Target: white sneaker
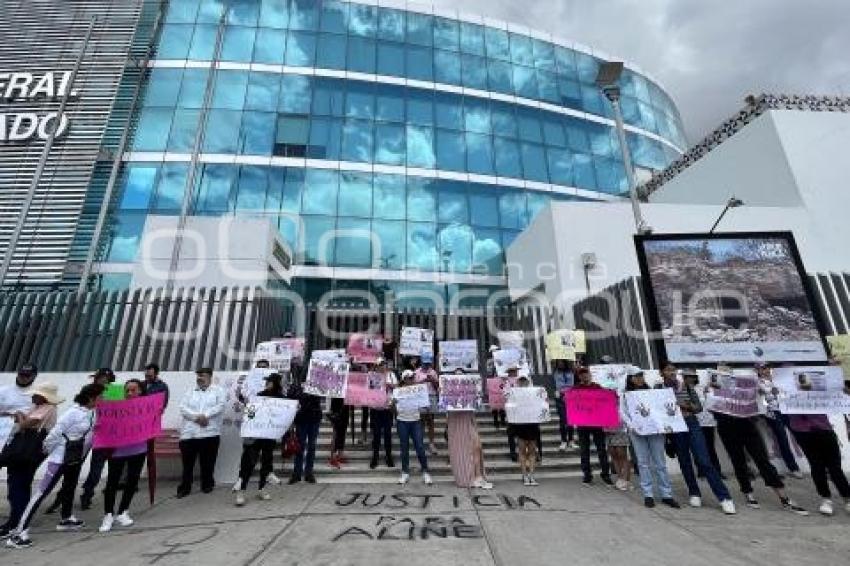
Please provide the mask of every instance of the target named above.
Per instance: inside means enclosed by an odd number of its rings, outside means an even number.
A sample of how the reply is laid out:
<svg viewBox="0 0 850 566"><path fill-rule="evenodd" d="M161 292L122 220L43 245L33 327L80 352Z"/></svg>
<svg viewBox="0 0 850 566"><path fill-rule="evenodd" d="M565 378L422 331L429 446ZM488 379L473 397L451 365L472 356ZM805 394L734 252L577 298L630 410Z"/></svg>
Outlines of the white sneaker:
<svg viewBox="0 0 850 566"><path fill-rule="evenodd" d="M245 505L246 502L243 491L239 491L236 493L235 500L235 505L240 507Z"/></svg>
<svg viewBox="0 0 850 566"><path fill-rule="evenodd" d="M410 477L409 473L402 472L402 473L398 481L399 484L403 485L408 483Z"/></svg>
<svg viewBox="0 0 850 566"><path fill-rule="evenodd" d="M833 502L828 499L824 499L819 508L819 512L826 516L833 516L834 512Z"/></svg>
<svg viewBox="0 0 850 566"><path fill-rule="evenodd" d="M479 478L473 482L472 487L479 489L489 490L493 489L493 484L482 478Z"/></svg>
<svg viewBox="0 0 850 566"><path fill-rule="evenodd" d="M567 442L562 442L559 447L559 451L563 452L567 450L569 446Z"/></svg>
<svg viewBox="0 0 850 566"><path fill-rule="evenodd" d="M431 485L433 484L433 480L431 476L428 472L423 472L422 477L423 483L426 485Z"/></svg>
<svg viewBox="0 0 850 566"><path fill-rule="evenodd" d="M280 485L282 484L282 480L272 472L270 472L267 477L267 481L273 485Z"/></svg>
<svg viewBox="0 0 850 566"><path fill-rule="evenodd" d="M242 488L242 481L240 477L239 479L237 479L232 488L232 492L237 492L241 490Z"/></svg>
<svg viewBox="0 0 850 566"><path fill-rule="evenodd" d="M104 516L101 526L99 528L99 532L104 533L110 532L112 528L114 519L113 518L113 513L109 513Z"/></svg>
<svg viewBox="0 0 850 566"><path fill-rule="evenodd" d="M264 489L265 490L260 490L257 495L258 499L264 501L268 501L272 499L272 497L270 493Z"/></svg>
<svg viewBox="0 0 850 566"><path fill-rule="evenodd" d="M804 477L804 475L802 471L800 470L798 470L790 473L791 476L797 479L803 479Z"/></svg>
<svg viewBox="0 0 850 566"><path fill-rule="evenodd" d="M525 486L529 486L530 484L530 477L527 475L523 474L523 485Z"/></svg>
<svg viewBox="0 0 850 566"><path fill-rule="evenodd" d="M573 441L572 441L570 442L569 443L569 448L572 449L576 450L579 449L579 445L577 442Z"/></svg>
<svg viewBox="0 0 850 566"><path fill-rule="evenodd" d="M615 483L616 490L617 489L621 491L628 491L628 489L629 483L624 480L618 479Z"/></svg>
<svg viewBox="0 0 850 566"><path fill-rule="evenodd" d="M527 484L530 486L539 486L539 484L533 475L529 475L528 478L529 483Z"/></svg>
<svg viewBox="0 0 850 566"><path fill-rule="evenodd" d="M734 502L730 499L728 499L720 502L721 507L724 513L728 515L732 515L736 514L736 510Z"/></svg>
<svg viewBox="0 0 850 566"><path fill-rule="evenodd" d="M127 511L115 516L115 520L121 527L129 527L133 525L134 521L129 515Z"/></svg>
<svg viewBox="0 0 850 566"><path fill-rule="evenodd" d="M748 506L753 509L760 509L760 505L757 499L751 494L746 494L745 497L747 506Z"/></svg>
<svg viewBox="0 0 850 566"><path fill-rule="evenodd" d="M697 496L691 496L689 499L689 505L694 508L701 508L702 506L702 502L701 497Z"/></svg>

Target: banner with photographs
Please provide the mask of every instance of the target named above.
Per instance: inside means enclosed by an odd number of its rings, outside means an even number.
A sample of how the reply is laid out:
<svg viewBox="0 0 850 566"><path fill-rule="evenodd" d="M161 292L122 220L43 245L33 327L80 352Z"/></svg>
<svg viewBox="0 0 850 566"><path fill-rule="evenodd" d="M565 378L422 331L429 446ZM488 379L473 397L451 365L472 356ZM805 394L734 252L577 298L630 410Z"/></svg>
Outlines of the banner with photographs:
<svg viewBox="0 0 850 566"><path fill-rule="evenodd" d="M514 387L506 390L505 407L507 422L511 424L536 424L545 423L550 420L550 409L546 388L530 386L531 387Z"/></svg>
<svg viewBox="0 0 850 566"><path fill-rule="evenodd" d="M669 388L659 389L630 391L625 393L624 400L624 412L628 421L628 427L640 436L684 432L688 429L676 400L674 391Z"/></svg>
<svg viewBox="0 0 850 566"><path fill-rule="evenodd" d="M576 360L576 354L586 352L586 345L585 334L583 330L567 330L563 329L553 331L547 334L545 342L547 357L550 361L559 360L565 360L572 361Z"/></svg>
<svg viewBox="0 0 850 566"><path fill-rule="evenodd" d="M306 393L322 397L345 398L347 379L350 367L347 361L311 358L307 377L303 388Z"/></svg>
<svg viewBox="0 0 850 566"><path fill-rule="evenodd" d="M439 344L439 371L442 373L450 373L459 370L466 372L477 372L479 368L478 351L477 341L473 340L460 340L458 341L441 341Z"/></svg>
<svg viewBox="0 0 850 566"><path fill-rule="evenodd" d="M780 392L778 398L780 411L784 414L850 414L850 396L845 393L845 381L847 377L839 366L818 366L814 367L782 367L773 369L773 382Z"/></svg>
<svg viewBox="0 0 850 566"><path fill-rule="evenodd" d="M497 376L502 377L507 377L509 369L515 367L519 376L530 377L530 366L526 350L523 348L512 347L507 349L503 348L493 352L493 360Z"/></svg>
<svg viewBox="0 0 850 566"><path fill-rule="evenodd" d="M267 360L271 369L284 372L290 371L294 353L290 343L277 341L261 342L256 346L252 364L256 364L259 360Z"/></svg>
<svg viewBox="0 0 850 566"><path fill-rule="evenodd" d="M453 374L449 375L441 375L439 379L440 383L438 408L442 411L479 411L482 406L482 384L481 377L477 375L464 375Z"/></svg>
<svg viewBox="0 0 850 566"><path fill-rule="evenodd" d="M516 379L507 379L496 377L494 378L488 378L486 382L488 398L488 404L491 409L498 410L504 409L505 403L505 392L512 387L516 386Z"/></svg>
<svg viewBox="0 0 850 566"><path fill-rule="evenodd" d="M399 354L403 356L414 356L421 357L429 353L433 362L433 354L434 334L433 330L413 327L403 327L400 335L399 346Z"/></svg>
<svg viewBox="0 0 850 566"><path fill-rule="evenodd" d="M349 336L347 353L351 358L351 362L359 364L373 364L382 356L383 350L383 337L376 335L360 333L355 333Z"/></svg>
<svg viewBox="0 0 850 566"><path fill-rule="evenodd" d="M365 407L383 409L387 407L388 403L388 397L386 387L386 376L380 373L374 372L349 372L346 388L345 399L345 404L354 407Z"/></svg>
<svg viewBox="0 0 850 566"><path fill-rule="evenodd" d="M826 353L807 280L791 232L764 233L651 235L636 237L637 250L648 301L653 330L660 333L659 347L662 356L674 363L708 364L721 362L734 363L777 362L820 362L826 360Z"/></svg>
<svg viewBox="0 0 850 566"><path fill-rule="evenodd" d="M758 399L758 379L755 373L749 370L736 370L731 374L709 371L709 379L710 385L706 399L705 410L734 416L747 418L757 416L761 411Z"/></svg>

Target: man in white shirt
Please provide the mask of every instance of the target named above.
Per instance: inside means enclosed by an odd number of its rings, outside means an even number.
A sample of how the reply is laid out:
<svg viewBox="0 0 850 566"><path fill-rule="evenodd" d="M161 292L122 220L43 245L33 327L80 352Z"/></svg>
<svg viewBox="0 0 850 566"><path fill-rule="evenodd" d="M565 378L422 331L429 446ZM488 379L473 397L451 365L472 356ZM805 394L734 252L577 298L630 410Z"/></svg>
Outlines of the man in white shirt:
<svg viewBox="0 0 850 566"><path fill-rule="evenodd" d="M30 389L38 373L37 368L30 363L21 367L18 371L15 384L0 387L0 450L5 445L12 431L15 413L27 413L32 407L32 395ZM4 465L0 461L0 469Z"/></svg>
<svg viewBox="0 0 850 566"><path fill-rule="evenodd" d="M183 419L179 445L183 464L182 481L178 488L177 497L181 498L190 494L193 482L195 461L200 459L201 488L203 493L210 493L215 488L214 472L220 440L221 425L226 398L225 393L218 385L212 385L212 369L203 368L196 371L196 388L188 392L180 404L180 412Z"/></svg>

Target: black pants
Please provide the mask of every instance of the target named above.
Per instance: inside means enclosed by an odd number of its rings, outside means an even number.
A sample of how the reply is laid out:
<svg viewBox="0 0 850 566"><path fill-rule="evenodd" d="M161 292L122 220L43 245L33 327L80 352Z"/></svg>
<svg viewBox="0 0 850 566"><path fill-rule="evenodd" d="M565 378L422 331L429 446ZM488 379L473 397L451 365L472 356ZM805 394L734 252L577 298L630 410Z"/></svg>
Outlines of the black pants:
<svg viewBox="0 0 850 566"><path fill-rule="evenodd" d="M832 497L827 479L832 480L841 497L846 499L850 498L850 486L841 465L841 454L836 434L831 430L814 430L806 432L792 432L796 440L809 462L811 470L811 476L817 491L820 496L827 499Z"/></svg>
<svg viewBox="0 0 850 566"><path fill-rule="evenodd" d="M215 485L214 478L214 472L220 441L220 436L204 438L181 440L179 444L182 460L182 481L178 488L178 492L189 494L193 483L195 462L197 458L200 462L201 487L203 492L207 493L213 490Z"/></svg>
<svg viewBox="0 0 850 566"><path fill-rule="evenodd" d="M779 489L784 488L784 484L780 478L775 467L771 464L764 441L752 419L735 417L721 414L715 414L718 423L717 431L733 466L734 472L742 493L749 494L753 492L747 459L747 453L755 464L766 485L772 488Z"/></svg>
<svg viewBox="0 0 850 566"><path fill-rule="evenodd" d="M332 451L344 451L346 440L346 434L348 429L349 419L349 411L347 406L337 413L332 414L331 420L333 429L333 440Z"/></svg>
<svg viewBox="0 0 850 566"><path fill-rule="evenodd" d="M239 474L241 481L242 490L246 489L258 462L260 463L259 489L262 490L266 485L267 479L273 468L273 458L276 441L269 439L251 439L244 441Z"/></svg>
<svg viewBox="0 0 850 566"><path fill-rule="evenodd" d="M715 427L702 426L701 429L704 437L707 450L711 463L718 472L722 474L722 471L718 455L716 449L716 432ZM703 476L702 470L699 470L699 477ZM694 465L699 469L698 466Z"/></svg>
<svg viewBox="0 0 850 566"><path fill-rule="evenodd" d="M590 459L590 443L592 438L597 451L597 456L599 460L601 475L602 478L610 477L610 467L606 445L606 434L603 428L587 427L577 427L578 439L580 448L581 466L582 472L585 480L592 478Z"/></svg>
<svg viewBox="0 0 850 566"><path fill-rule="evenodd" d="M38 464L12 464L7 467L7 499L9 503L9 516L3 526L12 529L18 525L30 500L33 480L36 472L38 468Z"/></svg>
<svg viewBox="0 0 850 566"><path fill-rule="evenodd" d="M62 484L58 496L61 507L61 518L66 519L72 517L74 497L82 467L82 462L73 465L62 464L50 478L44 490L37 492L36 498L30 500L17 527L18 532L24 531L28 528L40 505L53 490L61 478Z"/></svg>
<svg viewBox="0 0 850 566"><path fill-rule="evenodd" d="M139 481L146 457L146 452L121 458L111 458L109 462L106 487L104 491L104 513L109 514L115 513L115 501L120 482L125 469L127 470L126 479L117 513L120 514L128 510L138 487Z"/></svg>
<svg viewBox="0 0 850 566"><path fill-rule="evenodd" d="M500 426L507 426L506 415L506 410L491 410L493 418L494 427L498 429Z"/></svg>
<svg viewBox="0 0 850 566"><path fill-rule="evenodd" d="M510 457L513 459L517 458L517 447L515 430L511 425L507 425L507 430L508 442ZM541 431L538 426L536 437L537 453L537 459L542 459L543 452Z"/></svg>
<svg viewBox="0 0 850 566"><path fill-rule="evenodd" d="M393 416L391 410L381 410L371 409L372 448L373 459L377 459L380 451L381 439L383 438L386 457L388 460L392 460L392 440Z"/></svg>
<svg viewBox="0 0 850 566"><path fill-rule="evenodd" d="M95 490L101 479L103 470L109 455L113 449L96 449L91 452L88 475L82 486L81 498L90 500L94 497Z"/></svg>

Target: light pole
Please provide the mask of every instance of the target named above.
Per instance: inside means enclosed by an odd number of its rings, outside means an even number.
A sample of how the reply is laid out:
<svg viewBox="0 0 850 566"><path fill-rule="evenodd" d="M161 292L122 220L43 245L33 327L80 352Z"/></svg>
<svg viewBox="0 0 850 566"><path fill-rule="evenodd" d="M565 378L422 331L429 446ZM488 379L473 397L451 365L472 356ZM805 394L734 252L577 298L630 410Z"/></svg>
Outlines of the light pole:
<svg viewBox="0 0 850 566"><path fill-rule="evenodd" d="M629 187L629 192L637 233L642 234L651 233L651 229L642 217L637 191L637 184L629 149L627 143L625 129L620 104L621 91L619 81L625 65L621 62L605 62L600 65L596 81L597 85L612 105L618 137Z"/></svg>
<svg viewBox="0 0 850 566"><path fill-rule="evenodd" d="M745 204L742 200L737 198L733 194L728 200L723 210L711 228L708 234L713 234L715 230L724 217L730 209L741 207Z"/></svg>

